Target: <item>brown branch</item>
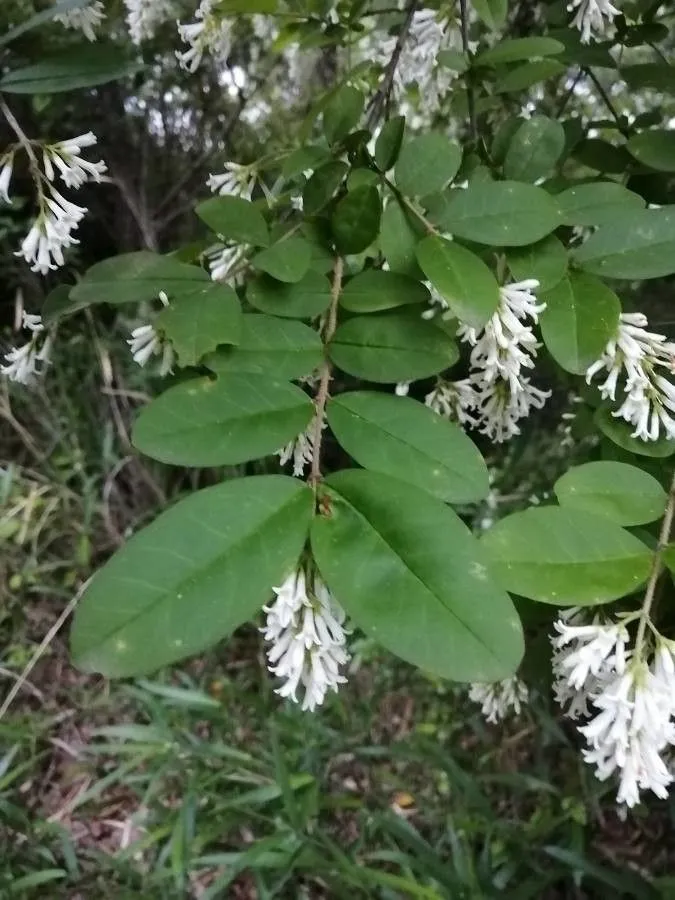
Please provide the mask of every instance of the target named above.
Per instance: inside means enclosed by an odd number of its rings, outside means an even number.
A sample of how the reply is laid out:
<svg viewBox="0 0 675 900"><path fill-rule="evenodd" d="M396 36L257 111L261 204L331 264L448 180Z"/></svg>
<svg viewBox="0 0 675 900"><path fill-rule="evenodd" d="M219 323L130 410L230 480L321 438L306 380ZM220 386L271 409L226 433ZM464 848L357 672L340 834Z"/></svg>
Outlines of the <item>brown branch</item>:
<svg viewBox="0 0 675 900"><path fill-rule="evenodd" d="M313 445L312 462L309 482L315 490L321 479L321 454L325 409L328 398L330 381L332 376L332 365L327 355L322 365L319 385L315 400L315 425L313 439ZM328 312L323 334L323 340L325 348L329 344L335 332L337 324L337 308L342 287L343 269L343 259L339 256L335 261L333 272L331 295L331 302Z"/></svg>
<svg viewBox="0 0 675 900"><path fill-rule="evenodd" d="M380 118L390 95L397 66L404 46L409 34L415 12L418 4L418 0L410 0L406 9L406 17L397 39L394 50L385 71L384 77L371 101L366 123L366 127L370 130L374 129Z"/></svg>

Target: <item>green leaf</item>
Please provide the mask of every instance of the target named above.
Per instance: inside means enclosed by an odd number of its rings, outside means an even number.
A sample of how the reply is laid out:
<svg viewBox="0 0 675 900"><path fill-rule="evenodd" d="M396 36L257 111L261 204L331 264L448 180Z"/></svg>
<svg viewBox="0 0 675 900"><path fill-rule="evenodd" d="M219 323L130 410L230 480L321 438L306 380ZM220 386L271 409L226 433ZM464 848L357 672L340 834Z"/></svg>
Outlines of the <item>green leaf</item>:
<svg viewBox="0 0 675 900"><path fill-rule="evenodd" d="M233 196L213 197L198 205L195 210L197 215L217 234L223 239L258 246L267 247L270 241L268 227L259 209L250 201L243 198Z"/></svg>
<svg viewBox="0 0 675 900"><path fill-rule="evenodd" d="M308 215L313 215L320 211L332 198L349 170L349 166L341 161L332 161L318 168L306 183L303 192L303 210Z"/></svg>
<svg viewBox="0 0 675 900"><path fill-rule="evenodd" d="M607 461L595 461L571 468L555 483L554 490L561 506L575 508L605 516L620 525L632 526L650 523L663 516L668 495L653 476L634 466L619 462Z"/></svg>
<svg viewBox="0 0 675 900"><path fill-rule="evenodd" d="M70 298L70 293L72 285L63 283L58 285L49 292L44 301L40 310L44 325L50 325L55 323L64 315L68 314L72 305Z"/></svg>
<svg viewBox="0 0 675 900"><path fill-rule="evenodd" d="M458 359L457 347L451 338L431 322L424 320L417 314L398 313L356 317L339 326L328 349L330 358L342 370L353 376L381 383L393 383L419 379L436 374L453 365Z"/></svg>
<svg viewBox="0 0 675 900"><path fill-rule="evenodd" d="M416 261L416 246L423 232L407 210L396 200L390 200L385 208L381 221L380 248L388 264L391 271L416 277L420 273Z"/></svg>
<svg viewBox="0 0 675 900"><path fill-rule="evenodd" d="M563 245L553 234L538 242L522 248L509 248L506 253L507 264L514 278L519 281L534 278L540 282L540 291L545 292L555 287L567 275L567 254Z"/></svg>
<svg viewBox="0 0 675 900"><path fill-rule="evenodd" d="M386 172L396 163L402 145L405 128L405 116L396 116L387 121L383 127L376 141L374 155L376 164L381 172Z"/></svg>
<svg viewBox="0 0 675 900"><path fill-rule="evenodd" d="M418 262L424 273L448 304L455 316L470 326L476 328L482 327L498 307L500 298L498 283L489 269L481 259L462 246L435 235L430 235L422 240L417 246L417 256Z"/></svg>
<svg viewBox="0 0 675 900"><path fill-rule="evenodd" d="M621 67L620 74L630 88L635 89L652 88L661 93L668 93L675 94L675 67L667 63L658 63L643 63Z"/></svg>
<svg viewBox="0 0 675 900"><path fill-rule="evenodd" d="M662 437L655 441L644 441L639 438L632 437L634 427L621 418L612 415L612 411L608 407L602 406L595 411L594 422L603 434L618 446L636 455L657 458L666 458L675 453L675 441Z"/></svg>
<svg viewBox="0 0 675 900"><path fill-rule="evenodd" d="M494 88L497 93L506 93L523 91L538 83L563 74L566 70L566 66L562 63L552 59L545 59L536 61L527 62L511 70L498 80Z"/></svg>
<svg viewBox="0 0 675 900"><path fill-rule="evenodd" d="M675 273L675 206L665 206L659 209L627 210L601 226L573 255L574 261L585 270L609 278L638 280L663 277Z"/></svg>
<svg viewBox="0 0 675 900"><path fill-rule="evenodd" d="M278 0L220 0L219 6L219 10L226 15L233 14L267 14L274 15L278 10Z"/></svg>
<svg viewBox="0 0 675 900"><path fill-rule="evenodd" d="M523 122L512 137L504 162L504 173L507 178L517 181L535 182L544 177L549 176L565 150L565 131L558 121L542 116L535 116Z"/></svg>
<svg viewBox="0 0 675 900"><path fill-rule="evenodd" d="M489 556L494 577L509 591L530 599L555 605L587 606L614 600L635 590L648 578L653 554L644 544L631 534L607 519L581 510L550 506L530 509L512 514L499 522L484 535L481 542Z"/></svg>
<svg viewBox="0 0 675 900"><path fill-rule="evenodd" d="M548 37L524 37L504 40L492 47L478 54L473 61L474 66L492 66L555 55L563 52L565 48L561 42Z"/></svg>
<svg viewBox="0 0 675 900"><path fill-rule="evenodd" d="M190 265L147 251L141 251L110 258L92 266L70 292L71 303L68 312L73 312L91 305L105 302L113 304L138 303L157 299L160 291L165 291L170 299L179 294L184 294L204 287L211 283L208 273L199 267Z"/></svg>
<svg viewBox="0 0 675 900"><path fill-rule="evenodd" d="M312 417L313 405L307 395L296 386L262 376L233 372L225 379L197 378L171 387L142 410L133 427L132 442L136 448L150 457L169 464L201 467L237 464L260 458L273 453L305 429Z"/></svg>
<svg viewBox="0 0 675 900"><path fill-rule="evenodd" d="M510 181L496 182L474 182L467 189L445 192L429 204L429 216L433 224L437 225L459 237L482 244L498 246L522 246L536 242L551 233L560 223L559 211L553 198L539 187Z"/></svg>
<svg viewBox="0 0 675 900"><path fill-rule="evenodd" d="M237 344L239 339L241 326L241 307L235 291L226 286L211 282L187 294L176 296L157 318L157 326L171 341L182 366L196 365L205 354L211 352L220 344Z"/></svg>
<svg viewBox="0 0 675 900"><path fill-rule="evenodd" d="M203 363L219 375L227 375L231 372L243 372L267 376L281 380L289 380L309 376L323 361L323 345L317 332L300 322L282 319L262 314L244 314L241 319L241 332L237 347L222 348L206 358Z"/></svg>
<svg viewBox="0 0 675 900"><path fill-rule="evenodd" d="M311 246L303 238L292 236L277 242L256 254L251 261L253 267L272 276L279 281L293 284L301 281L309 269L312 253Z"/></svg>
<svg viewBox="0 0 675 900"><path fill-rule="evenodd" d="M634 162L624 146L617 146L599 138L591 138L582 140L574 146L573 153L574 158L585 166L603 173L622 175L629 169L634 167Z"/></svg>
<svg viewBox="0 0 675 900"><path fill-rule="evenodd" d="M378 236L382 211L381 199L377 188L373 186L362 186L349 191L347 195L338 202L332 217L331 224L336 246L340 252L346 255L359 253L368 248Z"/></svg>
<svg viewBox="0 0 675 900"><path fill-rule="evenodd" d="M55 4L30 17L28 20L12 28L4 34L0 36L0 47L7 45L21 35L45 23L49 23L53 22L55 16L67 12L81 9L90 4L91 0L59 0Z"/></svg>
<svg viewBox="0 0 675 900"><path fill-rule="evenodd" d="M413 197L435 193L445 188L458 172L461 163L462 153L461 148L443 134L432 132L413 137L404 144L395 168L395 178L397 186L403 194Z"/></svg>
<svg viewBox="0 0 675 900"><path fill-rule="evenodd" d="M288 154L284 161L282 168L282 177L286 180L291 180L307 170L314 170L327 163L331 160L331 155L329 150L325 146L307 144L296 149Z"/></svg>
<svg viewBox="0 0 675 900"><path fill-rule="evenodd" d="M561 211L563 225L594 226L612 222L616 216L644 208L645 202L643 198L615 182L595 182L575 186L556 195L556 201Z"/></svg>
<svg viewBox="0 0 675 900"><path fill-rule="evenodd" d="M509 676L516 670L524 649L521 626L510 599L492 583L478 543L454 512L436 499L400 481L378 473L346 470L326 478L326 495L323 505L330 512L315 519L311 535L313 552L323 579L354 622L394 654L434 675L455 680L488 682Z"/></svg>
<svg viewBox="0 0 675 900"><path fill-rule="evenodd" d="M310 270L302 279L294 284L285 284L277 282L267 276L262 276L250 281L247 286L247 299L255 308L272 315L293 318L313 318L324 312L330 304L331 300L330 284L324 275Z"/></svg>
<svg viewBox="0 0 675 900"><path fill-rule="evenodd" d="M428 304L430 300L430 293L422 283L405 275L389 271L371 269L363 272L350 279L343 290L340 299L341 306L350 311L364 313L375 312L411 304Z"/></svg>
<svg viewBox="0 0 675 900"><path fill-rule="evenodd" d="M553 289L540 297L547 305L540 319L542 335L547 348L553 357L566 371L579 375L584 374L590 365L601 356L608 341L617 334L621 305L617 296L597 278L583 273L572 273L560 282Z"/></svg>
<svg viewBox="0 0 675 900"><path fill-rule="evenodd" d="M77 608L71 638L73 658L79 668L113 678L147 673L213 645L255 615L271 595L271 588L292 571L302 551L313 512L313 494L301 481L276 475L237 479L195 492L160 515L154 522L131 538L95 576Z"/></svg>
<svg viewBox="0 0 675 900"><path fill-rule="evenodd" d="M357 89L349 85L343 85L335 93L323 112L323 128L326 138L330 144L338 142L357 126L363 111L365 103L364 95Z"/></svg>
<svg viewBox="0 0 675 900"><path fill-rule="evenodd" d="M436 62L441 66L452 70L459 73L465 73L469 67L469 60L467 54L456 50L440 50L436 57Z"/></svg>
<svg viewBox="0 0 675 900"><path fill-rule="evenodd" d="M137 72L143 67L137 61L129 59L118 47L98 45L94 47L87 45L81 45L44 59L37 63L9 71L0 81L0 91L8 93L48 94L91 87L109 82Z"/></svg>
<svg viewBox="0 0 675 900"><path fill-rule="evenodd" d="M472 6L477 15L488 28L493 31L497 31L501 29L505 23L508 10L508 0L472 0Z"/></svg>
<svg viewBox="0 0 675 900"><path fill-rule="evenodd" d="M360 466L392 476L419 487L443 501L453 503L472 503L484 498L490 492L487 467L476 447L458 426L444 419L414 399L373 392L342 393L328 404L328 422L340 444Z"/></svg>
<svg viewBox="0 0 675 900"><path fill-rule="evenodd" d="M630 138L627 144L627 149L638 161L651 168L660 171L675 172L675 132L664 130L653 130L634 135Z"/></svg>

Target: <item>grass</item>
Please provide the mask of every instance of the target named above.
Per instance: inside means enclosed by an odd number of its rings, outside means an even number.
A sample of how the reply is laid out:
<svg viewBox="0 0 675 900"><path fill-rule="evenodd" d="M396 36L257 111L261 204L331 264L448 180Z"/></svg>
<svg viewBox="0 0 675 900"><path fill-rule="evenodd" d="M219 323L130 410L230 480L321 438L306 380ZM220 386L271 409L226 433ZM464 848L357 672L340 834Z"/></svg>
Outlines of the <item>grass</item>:
<svg viewBox="0 0 675 900"><path fill-rule="evenodd" d="M66 628L49 643L0 724L0 898L159 900L181 898L252 900L447 898L646 898L675 896L665 877L672 871L671 807L661 803L623 823L614 812L611 786L599 784L580 760L573 734L552 716L546 695L535 696L522 718L499 728L487 727L460 688L429 679L360 639L349 684L315 716L281 703L266 672L259 634L251 627L204 656L149 679L114 684L76 672L68 662ZM5 696L80 584L135 529L187 485L184 473L142 463L129 448L129 423L148 386L144 374L131 365L117 338L89 319L89 333L65 333L46 391L0 394L3 440L0 450L0 540L2 544L0 685ZM538 485L513 478L505 487L515 506ZM544 457L531 442L522 456L528 474ZM556 465L555 452L546 457L546 480Z"/></svg>

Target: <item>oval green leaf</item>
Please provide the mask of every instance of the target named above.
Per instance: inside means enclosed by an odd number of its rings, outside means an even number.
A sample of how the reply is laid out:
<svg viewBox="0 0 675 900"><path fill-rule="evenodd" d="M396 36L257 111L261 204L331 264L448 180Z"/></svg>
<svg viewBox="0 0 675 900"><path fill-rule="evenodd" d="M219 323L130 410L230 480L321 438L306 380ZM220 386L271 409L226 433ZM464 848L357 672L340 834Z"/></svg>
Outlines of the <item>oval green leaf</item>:
<svg viewBox="0 0 675 900"><path fill-rule="evenodd" d="M206 358L203 363L219 375L226 375L232 372L243 372L267 376L280 380L288 380L309 376L323 361L323 345L317 332L300 322L261 314L244 314L241 320L241 332L237 347L222 348Z"/></svg>
<svg viewBox="0 0 675 900"><path fill-rule="evenodd" d="M487 467L477 448L459 427L437 415L414 399L373 392L354 392L342 394L332 400L328 407L328 422L338 441L356 462L365 468L387 474L419 487L443 501L453 503L473 503L488 495L489 481Z"/></svg>
<svg viewBox="0 0 675 900"><path fill-rule="evenodd" d="M556 483L554 489L559 502L562 506L575 508L602 515L623 526L632 526L650 523L661 517L665 509L667 496L663 488L653 476L635 466L620 462L606 461L594 461L569 469Z"/></svg>
<svg viewBox="0 0 675 900"><path fill-rule="evenodd" d="M312 256L312 249L309 243L300 237L290 236L261 251L251 259L251 263L254 268L270 275L279 281L286 283L297 283L304 277L309 268Z"/></svg>
<svg viewBox="0 0 675 900"><path fill-rule="evenodd" d="M575 186L556 195L556 201L561 211L563 224L571 226L594 226L612 222L616 216L645 207L645 199L615 182L594 182Z"/></svg>
<svg viewBox="0 0 675 900"><path fill-rule="evenodd" d="M533 183L551 174L563 153L566 141L564 129L558 121L542 116L535 116L521 123L511 139L504 162L504 173L507 179Z"/></svg>
<svg viewBox="0 0 675 900"><path fill-rule="evenodd" d="M332 198L341 184L349 169L348 165L342 161L336 160L327 163L315 171L304 186L303 193L303 211L308 215L313 215L320 211Z"/></svg>
<svg viewBox="0 0 675 900"><path fill-rule="evenodd" d="M365 97L359 90L349 85L343 85L335 93L324 110L323 117L323 128L325 136L329 143L334 143L342 139L357 126L365 105Z"/></svg>
<svg viewBox="0 0 675 900"><path fill-rule="evenodd" d="M661 436L657 441L646 441L632 436L634 427L621 418L614 416L609 408L601 405L594 414L594 422L603 434L619 447L636 455L657 458L666 458L675 453L675 440L671 440Z"/></svg>
<svg viewBox="0 0 675 900"><path fill-rule="evenodd" d="M416 262L416 246L424 232L406 209L396 200L391 199L384 210L381 221L380 246L382 253L388 264L391 271L416 277L421 274Z"/></svg>
<svg viewBox="0 0 675 900"><path fill-rule="evenodd" d="M392 314L354 317L340 326L328 348L330 358L338 367L348 374L374 382L389 383L414 380L436 374L453 365L458 360L458 351L455 343L444 331L417 315Z"/></svg>
<svg viewBox="0 0 675 900"><path fill-rule="evenodd" d="M430 300L430 294L427 288L420 282L401 274L389 271L371 269L363 272L348 281L340 297L340 304L349 311L365 313L381 311L411 304L427 304Z"/></svg>
<svg viewBox="0 0 675 900"><path fill-rule="evenodd" d="M156 327L168 337L177 353L181 367L195 365L206 354L214 350L219 344L235 344L239 341L242 317L240 304L236 293L225 285L210 283L184 294L176 295L157 318Z"/></svg>
<svg viewBox="0 0 675 900"><path fill-rule="evenodd" d="M477 55L474 60L474 66L486 65L492 66L560 54L566 49L561 42L549 37L524 37L504 40Z"/></svg>
<svg viewBox="0 0 675 900"><path fill-rule="evenodd" d="M546 59L527 62L512 69L497 81L495 88L496 93L506 93L523 91L540 82L559 76L565 72L566 66L557 60L545 58Z"/></svg>
<svg viewBox="0 0 675 900"><path fill-rule="evenodd" d="M461 163L462 153L460 146L439 133L430 132L411 139L404 144L396 164L395 173L396 184L402 193L409 196L423 196L437 192L445 188L458 172Z"/></svg>
<svg viewBox="0 0 675 900"><path fill-rule="evenodd" d="M638 280L663 277L675 273L675 206L665 206L659 209L629 210L615 216L613 220L602 225L573 255L574 260L584 270L609 278Z"/></svg>
<svg viewBox="0 0 675 900"><path fill-rule="evenodd" d="M386 122L376 140L374 156L376 164L381 172L386 172L396 163L402 145L405 127L405 116L395 116Z"/></svg>
<svg viewBox="0 0 675 900"><path fill-rule="evenodd" d="M666 130L653 130L634 135L630 138L627 144L627 149L638 161L651 168L659 171L670 172L675 172L675 132Z"/></svg>
<svg viewBox="0 0 675 900"><path fill-rule="evenodd" d="M313 318L324 312L331 303L330 283L324 275L310 270L301 280L293 284L282 284L266 276L256 278L248 283L246 296L251 305L263 312L273 315L290 318Z"/></svg>
<svg viewBox="0 0 675 900"><path fill-rule="evenodd" d="M298 564L313 512L313 493L297 479L274 475L236 479L196 492L161 514L155 521L137 534L96 574L76 609L70 644L76 666L111 677L126 677L150 672L212 646L255 615L271 595L271 590Z"/></svg>
<svg viewBox="0 0 675 900"><path fill-rule="evenodd" d="M71 47L66 51L42 60L37 63L10 71L0 81L0 91L8 93L31 94L48 94L91 87L109 82L138 72L143 67L137 60L131 60L117 47L100 45L96 47L85 46Z"/></svg>
<svg viewBox="0 0 675 900"><path fill-rule="evenodd" d="M593 276L582 273L573 273L557 284L555 288L541 295L541 300L546 302L546 308L541 315L540 320L542 335L547 348L556 361L567 371L576 374L584 374L590 365L601 356L608 341L617 334L621 309L619 298L603 282Z"/></svg>
<svg viewBox="0 0 675 900"><path fill-rule="evenodd" d="M490 270L480 258L462 246L434 235L430 235L422 240L417 247L417 260L425 275L446 301L457 318L474 328L481 328L496 310L500 299L498 283Z"/></svg>
<svg viewBox="0 0 675 900"><path fill-rule="evenodd" d="M347 255L359 253L368 248L378 236L382 211L382 206L379 191L375 186L362 185L350 191L338 203L332 216L331 225L336 246L340 252Z"/></svg>
<svg viewBox="0 0 675 900"><path fill-rule="evenodd" d="M606 518L581 510L551 506L530 509L513 514L500 521L483 536L481 542L489 556L493 575L508 591L536 601L558 605L586 606L608 602L632 592L645 582L650 572L652 557L650 550L634 536Z"/></svg>
<svg viewBox="0 0 675 900"><path fill-rule="evenodd" d="M243 198L233 196L213 197L196 207L196 213L206 225L223 239L257 246L266 247L269 243L269 233L267 225L259 209L250 201Z"/></svg>
<svg viewBox="0 0 675 900"><path fill-rule="evenodd" d="M509 597L492 583L479 544L454 512L439 501L414 487L380 473L344 470L327 478L326 505L331 511L315 520L311 536L314 555L323 579L355 623L394 654L434 675L460 681L493 681L514 673L523 654L523 635L518 616Z"/></svg>
<svg viewBox="0 0 675 900"><path fill-rule="evenodd" d="M544 293L555 287L567 274L568 259L565 247L555 235L551 235L541 241L522 248L511 248L506 251L506 258L508 266L514 278L518 281L534 278L539 281L539 290Z"/></svg>
<svg viewBox="0 0 675 900"><path fill-rule="evenodd" d="M559 211L553 198L539 187L512 181L496 182L473 182L467 189L445 192L429 204L429 217L433 223L457 236L477 243L498 246L521 246L534 243L551 233L560 223Z"/></svg>
<svg viewBox="0 0 675 900"><path fill-rule="evenodd" d="M132 441L136 448L150 457L169 464L202 467L239 464L274 453L305 429L313 415L313 404L304 392L294 385L272 380L267 376L231 372L226 379L200 378L181 383L167 390L142 410L133 428Z"/></svg>

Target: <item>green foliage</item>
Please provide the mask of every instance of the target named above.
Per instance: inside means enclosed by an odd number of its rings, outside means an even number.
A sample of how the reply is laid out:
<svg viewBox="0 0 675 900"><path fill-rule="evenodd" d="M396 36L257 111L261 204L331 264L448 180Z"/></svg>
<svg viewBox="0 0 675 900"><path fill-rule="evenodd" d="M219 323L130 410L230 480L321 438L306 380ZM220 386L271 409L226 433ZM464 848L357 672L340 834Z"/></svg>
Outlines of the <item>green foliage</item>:
<svg viewBox="0 0 675 900"><path fill-rule="evenodd" d="M561 123L543 116L536 116L523 122L514 133L507 150L503 166L505 178L533 183L551 174L556 164L562 155L565 147L565 133Z"/></svg>
<svg viewBox="0 0 675 900"><path fill-rule="evenodd" d="M603 515L620 525L627 526L642 525L660 518L664 513L667 497L665 491L655 478L637 467L618 462L598 461L571 468L556 483L554 489L559 502L563 506L567 506Z"/></svg>
<svg viewBox="0 0 675 900"><path fill-rule="evenodd" d="M268 246L270 241L268 228L264 219L258 208L249 201L239 197L229 196L212 198L198 205L195 210L198 216L217 234L223 239L264 247Z"/></svg>
<svg viewBox="0 0 675 900"><path fill-rule="evenodd" d="M646 279L657 278L675 273L675 211L671 206L659 209L631 210L615 216L612 220L601 224L597 231L574 253L574 261L586 271L609 278L622 279Z"/></svg>
<svg viewBox="0 0 675 900"><path fill-rule="evenodd" d="M293 236L282 240L262 250L252 258L252 264L256 269L269 275L281 282L294 284L301 281L308 271L311 260L311 246L302 238Z"/></svg>
<svg viewBox="0 0 675 900"><path fill-rule="evenodd" d="M211 283L188 294L178 294L168 307L162 310L157 319L157 325L171 341L182 366L196 365L203 356L222 344L237 344L240 338L241 324L241 307L235 292L226 286Z"/></svg>
<svg viewBox="0 0 675 900"><path fill-rule="evenodd" d="M430 297L428 289L417 280L394 272L370 269L366 270L349 280L340 296L340 305L349 311L358 313L377 312L411 304L429 303Z"/></svg>
<svg viewBox="0 0 675 900"><path fill-rule="evenodd" d="M404 143L395 168L396 185L405 195L422 197L439 192L449 184L458 172L461 163L462 155L460 147L441 134L431 132L413 138Z"/></svg>
<svg viewBox="0 0 675 900"><path fill-rule="evenodd" d="M0 91L11 94L49 94L97 86L138 72L142 67L138 62L129 59L119 48L112 46L99 46L94 49L87 44L33 64L12 70L0 78Z"/></svg>
<svg viewBox="0 0 675 900"><path fill-rule="evenodd" d="M267 276L256 278L250 281L247 287L247 300L257 309L271 315L293 318L313 318L326 310L331 300L329 280L317 272L309 271L297 282L290 284L283 284Z"/></svg>

